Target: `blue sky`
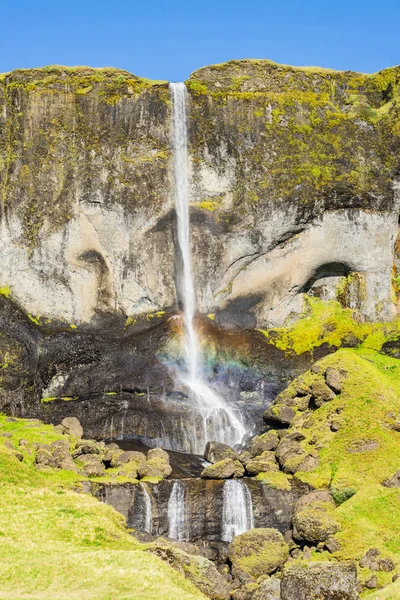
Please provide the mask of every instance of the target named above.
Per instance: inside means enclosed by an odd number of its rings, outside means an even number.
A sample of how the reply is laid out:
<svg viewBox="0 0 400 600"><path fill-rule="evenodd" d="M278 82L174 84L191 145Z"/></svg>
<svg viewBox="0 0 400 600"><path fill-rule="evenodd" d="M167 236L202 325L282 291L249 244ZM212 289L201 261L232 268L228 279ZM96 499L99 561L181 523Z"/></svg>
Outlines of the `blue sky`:
<svg viewBox="0 0 400 600"><path fill-rule="evenodd" d="M233 58L269 58L277 62L298 65L315 65L339 69L349 69L372 72L400 63L400 0L338 0L329 3L323 0L280 0L272 1L234 0L106 0L19 0L1 0L0 72L52 64L102 66L115 66L144 77L177 81L186 79L191 72L204 65L226 61Z"/></svg>

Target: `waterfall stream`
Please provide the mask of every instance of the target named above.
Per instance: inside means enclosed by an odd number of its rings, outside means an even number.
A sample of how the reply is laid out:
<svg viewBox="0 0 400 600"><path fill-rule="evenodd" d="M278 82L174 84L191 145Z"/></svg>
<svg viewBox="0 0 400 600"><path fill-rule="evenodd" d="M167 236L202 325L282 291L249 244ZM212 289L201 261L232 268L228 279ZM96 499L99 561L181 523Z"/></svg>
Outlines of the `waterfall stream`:
<svg viewBox="0 0 400 600"><path fill-rule="evenodd" d="M185 366L179 373L179 380L189 389L189 396L193 409L197 411L201 420L201 426L196 428L194 444L190 441L188 451L197 454L203 454L207 441L217 441L226 443L232 446L240 442L245 433L245 429L240 419L220 395L213 390L204 378L202 366L202 354L194 323L196 308L195 291L191 262L189 215L189 189L186 109L187 91L184 83L171 83L170 87L173 109L172 136L174 156L175 202L176 207L178 240L182 261L182 271L180 275L180 284L184 314L184 334L183 338Z"/></svg>
<svg viewBox="0 0 400 600"><path fill-rule="evenodd" d="M173 485L167 508L168 516L168 537L181 541L185 541L189 539L185 528L187 515L186 516L185 503L185 491L184 484L179 481L175 481Z"/></svg>
<svg viewBox="0 0 400 600"><path fill-rule="evenodd" d="M229 479L224 482L223 491L222 537L223 541L230 542L236 534L238 535L254 527L254 520L251 494L249 488L243 480Z"/></svg>
<svg viewBox="0 0 400 600"><path fill-rule="evenodd" d="M140 484L143 496L144 508L144 523L143 530L148 533L152 533L152 504L150 496L145 483L141 482Z"/></svg>

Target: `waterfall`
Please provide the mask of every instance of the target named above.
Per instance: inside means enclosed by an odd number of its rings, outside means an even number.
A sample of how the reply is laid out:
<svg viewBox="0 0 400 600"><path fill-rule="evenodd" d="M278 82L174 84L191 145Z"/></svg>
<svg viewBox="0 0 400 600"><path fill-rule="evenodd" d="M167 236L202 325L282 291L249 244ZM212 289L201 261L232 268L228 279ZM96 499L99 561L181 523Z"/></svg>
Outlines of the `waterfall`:
<svg viewBox="0 0 400 600"><path fill-rule="evenodd" d="M150 533L152 532L152 504L150 496L145 483L141 482L140 485L143 494L144 510L144 520L143 531Z"/></svg>
<svg viewBox="0 0 400 600"><path fill-rule="evenodd" d="M224 482L223 491L222 531L222 540L230 542L236 534L238 535L254 527L254 520L251 494L249 488L243 480L229 479Z"/></svg>
<svg viewBox="0 0 400 600"><path fill-rule="evenodd" d="M186 516L185 511L185 491L184 484L180 481L175 481L173 485L167 508L168 520L168 537L181 541L186 541L189 537L185 529Z"/></svg>
<svg viewBox="0 0 400 600"><path fill-rule="evenodd" d="M184 313L184 352L185 364L184 371L179 373L179 379L189 390L189 396L193 406L199 413L202 420L201 431L196 431L197 440L194 448L189 449L194 453L203 454L207 441L217 441L233 445L241 441L245 433L244 425L234 412L216 392L205 381L202 370L202 355L194 324L196 305L194 284L191 263L189 215L189 192L186 108L187 91L184 83L171 83L170 88L173 108L172 135L174 159L175 200L177 220L178 241L182 259L182 272L180 276L180 283Z"/></svg>

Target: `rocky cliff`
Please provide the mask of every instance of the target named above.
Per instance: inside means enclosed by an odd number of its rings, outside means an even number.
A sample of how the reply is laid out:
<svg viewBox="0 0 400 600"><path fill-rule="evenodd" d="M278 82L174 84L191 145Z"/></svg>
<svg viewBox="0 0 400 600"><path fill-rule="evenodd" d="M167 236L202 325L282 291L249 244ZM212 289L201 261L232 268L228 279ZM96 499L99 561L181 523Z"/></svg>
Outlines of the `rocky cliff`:
<svg viewBox="0 0 400 600"><path fill-rule="evenodd" d="M43 69L19 70L0 76L0 187L1 191L0 312L2 370L1 407L9 413L34 415L55 422L67 414L78 415L88 434L98 437L135 432L143 439L156 438L168 447L180 448L179 442L168 446L167 437L177 440L183 431L167 432L161 440L154 413L168 431L169 418L178 423L184 394L175 387L165 361L173 353L174 315L181 303L175 275L179 267L173 193L170 96L167 82L149 81L116 69L49 67ZM284 346L256 331L294 321L302 312L306 296L335 299L354 310L358 321L389 321L396 315L398 247L396 243L400 205L400 116L399 105L400 67L392 68L373 75L284 66L266 61L234 61L201 69L187 80L191 201L191 237L198 310L215 320L204 319L199 325L209 344L212 377L230 388L231 399L258 413L291 378L310 366L310 355L287 360Z"/></svg>
<svg viewBox="0 0 400 600"><path fill-rule="evenodd" d="M290 314L301 312L303 293L322 285L330 296L342 277L356 273L360 276L350 284L349 299L367 319L386 320L393 316L392 275L394 244L397 235L399 206L399 98L400 68L391 68L374 75L284 66L266 61L234 61L201 69L188 79L192 194L192 241L199 308L201 312L222 313L218 321L263 326L281 324ZM170 138L170 101L167 83L144 80L116 69L50 67L36 70L18 70L0 77L0 183L2 198L2 240L0 282L26 313L75 324L90 322L97 313L111 312L129 316L163 310L176 304L174 224Z"/></svg>

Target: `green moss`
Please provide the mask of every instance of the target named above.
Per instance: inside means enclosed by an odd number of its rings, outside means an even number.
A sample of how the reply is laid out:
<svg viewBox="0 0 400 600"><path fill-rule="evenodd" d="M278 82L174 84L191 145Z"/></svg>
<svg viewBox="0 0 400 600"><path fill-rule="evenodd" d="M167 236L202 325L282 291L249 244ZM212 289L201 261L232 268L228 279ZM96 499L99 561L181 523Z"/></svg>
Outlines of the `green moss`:
<svg viewBox="0 0 400 600"><path fill-rule="evenodd" d="M4 296L8 298L10 297L11 293L11 289L7 286L2 286L4 287L0 287L0 295Z"/></svg>
<svg viewBox="0 0 400 600"><path fill-rule="evenodd" d="M392 322L384 323L357 322L354 317L354 310L343 308L339 302L333 301L325 302L313 297L306 297L304 313L300 319L290 326L266 330L260 330L270 342L280 349L290 353L301 354L305 352L311 352L316 348L324 344L338 348L343 345L356 343L364 348L380 350L384 342L397 337L400 332L400 320L398 319Z"/></svg>
<svg viewBox="0 0 400 600"><path fill-rule="evenodd" d="M254 478L260 481L265 485L272 488L287 491L291 491L291 483L292 477L286 474L281 471L269 471L260 473Z"/></svg>

